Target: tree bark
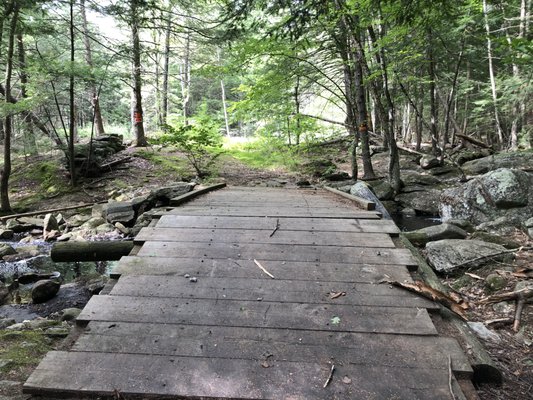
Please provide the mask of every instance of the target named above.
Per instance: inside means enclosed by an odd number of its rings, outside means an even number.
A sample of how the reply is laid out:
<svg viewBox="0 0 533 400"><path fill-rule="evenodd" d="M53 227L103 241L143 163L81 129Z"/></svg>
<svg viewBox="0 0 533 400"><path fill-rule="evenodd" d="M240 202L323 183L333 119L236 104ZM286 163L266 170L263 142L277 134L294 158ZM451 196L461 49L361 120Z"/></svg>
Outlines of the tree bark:
<svg viewBox="0 0 533 400"><path fill-rule="evenodd" d="M103 123L103 119L101 113L98 91L95 82L92 81L89 94L91 103L93 108L94 118L95 131L97 136L104 135L105 131ZM80 0L80 13L81 13L84 36L85 55L86 63L92 71L93 66L91 45L86 14L85 0Z"/></svg>
<svg viewBox="0 0 533 400"><path fill-rule="evenodd" d="M164 52L163 77L161 99L161 108L160 112L162 124L167 124L168 108L168 99L169 77L170 48L171 30L171 11L169 5L169 12L167 13L167 17L165 33Z"/></svg>
<svg viewBox="0 0 533 400"><path fill-rule="evenodd" d="M141 52L139 18L139 0L130 0L130 26L132 34L133 48L132 47L133 69L132 76L133 74L132 119L133 132L135 139L135 145L138 147L143 147L147 146L143 120L142 93L141 58Z"/></svg>
<svg viewBox="0 0 533 400"><path fill-rule="evenodd" d="M20 29L17 33L18 60L19 66L20 88L20 94L21 98L26 99L27 97L27 92L26 88L28 81L28 77L27 73L26 64L25 50L23 40L23 35ZM32 119L23 114L23 120L26 124L28 128L25 132L25 144L28 144L29 148L24 152L26 153L28 152L33 155L37 154L37 145L33 128L33 124Z"/></svg>
<svg viewBox="0 0 533 400"><path fill-rule="evenodd" d="M119 260L122 256L126 256L130 253L134 246L133 241L105 241L83 242L72 242L59 242L54 244L51 250L51 259L55 262L68 262L91 261L108 261Z"/></svg>
<svg viewBox="0 0 533 400"><path fill-rule="evenodd" d="M182 105L182 111L185 125L188 125L188 120L191 114L190 103L190 86L191 82L190 69L190 47L191 35L190 31L187 31L182 65L181 76Z"/></svg>
<svg viewBox="0 0 533 400"><path fill-rule="evenodd" d="M70 0L70 21L69 25L70 35L70 61L69 94L69 131L68 152L69 160L70 180L71 186L76 186L76 173L74 156L75 130L75 108L74 77L74 70L73 72L75 57L75 48L74 25L74 13L73 9L74 5L74 0Z"/></svg>
<svg viewBox="0 0 533 400"><path fill-rule="evenodd" d="M12 116L9 112L4 119L4 164L2 170L0 170L0 211L10 211L11 209L9 198L9 180L11 173L11 146L12 124ZM12 13L9 30L8 45L8 50L6 56L5 92L5 101L7 107L11 96L11 85L13 69L14 48L19 9L19 5L17 1L11 3L12 9Z"/></svg>
<svg viewBox="0 0 533 400"><path fill-rule="evenodd" d="M432 148L432 152L435 156L439 156L441 152L439 148L439 141L437 127L437 121L438 117L436 95L436 83L435 60L431 40L432 37L431 30L428 34L428 45L427 49L428 65L429 85L430 107L430 131Z"/></svg>
<svg viewBox="0 0 533 400"><path fill-rule="evenodd" d="M492 42L490 34L490 27L488 15L488 9L486 0L483 0L482 5L483 12L485 25L487 45L487 50L489 73L491 88L492 97L494 110L494 114L497 136L499 141L499 145L502 146L504 142L504 137L500 122L498 100L497 90L494 70L493 63Z"/></svg>

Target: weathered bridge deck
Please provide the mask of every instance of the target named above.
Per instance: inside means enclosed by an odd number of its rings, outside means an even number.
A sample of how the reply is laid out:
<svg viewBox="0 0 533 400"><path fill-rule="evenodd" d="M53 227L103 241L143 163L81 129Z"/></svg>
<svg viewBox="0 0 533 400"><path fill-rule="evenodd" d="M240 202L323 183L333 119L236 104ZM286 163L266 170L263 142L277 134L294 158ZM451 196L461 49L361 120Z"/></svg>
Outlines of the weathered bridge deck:
<svg viewBox="0 0 533 400"><path fill-rule="evenodd" d="M136 255L123 258L114 273L119 279L108 295L93 296L77 320L85 329L70 350L50 352L24 385L24 392L34 394L158 398L211 399L287 399L296 400L351 399L460 399L462 395L451 372L466 378L472 373L467 361L454 339L439 337L427 311L436 308L435 304L394 287L379 283L381 279L410 280L409 268L416 265L408 251L396 248L391 237L399 233L393 222L379 219L378 213L358 209L347 201L324 191L230 188L205 195L190 203L173 209L137 236L136 241L142 245ZM275 277L269 277L254 260ZM186 276L198 278L193 283Z"/></svg>

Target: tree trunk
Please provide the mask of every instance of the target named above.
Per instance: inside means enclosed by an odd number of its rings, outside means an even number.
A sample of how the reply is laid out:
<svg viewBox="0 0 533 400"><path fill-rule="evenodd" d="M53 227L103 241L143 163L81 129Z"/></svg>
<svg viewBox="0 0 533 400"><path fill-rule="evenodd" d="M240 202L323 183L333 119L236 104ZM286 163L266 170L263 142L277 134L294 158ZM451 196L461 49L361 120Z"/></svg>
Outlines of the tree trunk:
<svg viewBox="0 0 533 400"><path fill-rule="evenodd" d="M171 10L169 5L169 12L167 13L167 17L165 33L164 52L163 77L161 97L161 108L160 112L162 125L167 124L168 108L169 72L170 50L171 28Z"/></svg>
<svg viewBox="0 0 533 400"><path fill-rule="evenodd" d="M188 120L191 114L190 105L190 85L191 81L190 70L190 31L187 31L184 50L183 59L181 67L181 81L182 103L182 113L184 120L184 124L188 126Z"/></svg>
<svg viewBox="0 0 533 400"><path fill-rule="evenodd" d="M221 97L223 109L224 118L226 134L229 138L230 136L230 131L228 114L227 110L226 97L226 93L224 81L223 79L220 80L221 90ZM221 49L217 48L217 52L218 62L220 65L221 61L221 55L220 50ZM288 129L290 130L290 128L288 125ZM290 132L289 134L289 140L290 138Z"/></svg>
<svg viewBox="0 0 533 400"><path fill-rule="evenodd" d="M133 131L135 139L135 145L138 147L143 147L147 146L147 143L145 135L143 119L142 96L141 53L139 18L139 0L131 0L130 5L130 26L132 34L133 48L132 47L133 67L133 90L132 119Z"/></svg>
<svg viewBox="0 0 533 400"><path fill-rule="evenodd" d="M20 87L20 94L21 98L25 99L28 97L26 87L28 82L28 78L26 66L26 61L24 45L23 40L23 36L20 29L17 33L18 61L19 65ZM25 154L29 152L29 154L33 155L37 154L37 146L33 129L33 124L31 119L27 115L23 115L23 121L27 126L28 128L24 135L25 139L25 145L29 146L25 150Z"/></svg>
<svg viewBox="0 0 533 400"><path fill-rule="evenodd" d="M11 173L11 146L12 124L12 116L8 113L4 120L4 164L2 170L0 170L0 211L10 211L11 208L9 198L9 180ZM19 5L17 1L12 1L12 15L9 29L8 46L8 50L6 56L5 93L5 103L8 104L11 96L11 87L16 30L19 10Z"/></svg>
<svg viewBox="0 0 533 400"><path fill-rule="evenodd" d="M439 156L441 152L439 148L439 141L437 127L437 120L438 116L436 96L436 83L435 62L431 40L432 36L431 32L429 32L428 37L428 45L427 49L428 65L429 85L430 107L430 131L432 148L432 152L435 156Z"/></svg>
<svg viewBox="0 0 533 400"><path fill-rule="evenodd" d="M73 9L75 0L70 0L70 19L69 23L70 37L70 61L69 94L69 133L68 150L69 160L70 180L71 186L76 186L76 175L74 155L75 131L75 108L74 77L74 72L73 72L75 57L75 48L74 25L74 14Z"/></svg>
<svg viewBox="0 0 533 400"><path fill-rule="evenodd" d="M490 79L491 89L494 111L494 115L497 135L501 147L504 143L504 137L500 122L497 89L496 85L494 69L493 64L492 41L490 35L490 28L488 14L488 9L486 0L483 0L482 5L483 12L485 25L487 45L487 51L489 71L489 75Z"/></svg>
<svg viewBox="0 0 533 400"><path fill-rule="evenodd" d="M104 135L105 133L99 102L99 97L97 87L95 82L93 81L90 86L90 94L89 92L90 99L93 109L94 117L95 131L97 136ZM86 63L92 71L93 66L92 57L92 52L87 20L86 13L85 0L80 0L80 13L81 13L84 36L85 55Z"/></svg>

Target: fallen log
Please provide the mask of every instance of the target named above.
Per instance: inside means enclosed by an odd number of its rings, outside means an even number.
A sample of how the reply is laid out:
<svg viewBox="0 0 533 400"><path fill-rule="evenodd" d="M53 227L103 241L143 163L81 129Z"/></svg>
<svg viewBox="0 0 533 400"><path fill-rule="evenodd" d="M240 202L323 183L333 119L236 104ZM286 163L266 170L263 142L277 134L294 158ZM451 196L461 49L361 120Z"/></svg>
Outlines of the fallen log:
<svg viewBox="0 0 533 400"><path fill-rule="evenodd" d="M7 215L0 217L0 222L4 222L7 220L15 218L31 216L58 212L75 209L91 207L97 204L105 203L108 201L107 200L103 201L96 202L64 207L52 209L35 211L17 214L13 214Z"/></svg>
<svg viewBox="0 0 533 400"><path fill-rule="evenodd" d="M493 148L489 145L474 138L469 136L456 133L456 136L472 144L482 148L488 149L492 149Z"/></svg>
<svg viewBox="0 0 533 400"><path fill-rule="evenodd" d="M92 241L84 242L71 241L67 242L58 242L53 245L51 251L51 259L55 262L68 262L91 261L111 261L118 260L123 256L129 255L134 246L133 241Z"/></svg>

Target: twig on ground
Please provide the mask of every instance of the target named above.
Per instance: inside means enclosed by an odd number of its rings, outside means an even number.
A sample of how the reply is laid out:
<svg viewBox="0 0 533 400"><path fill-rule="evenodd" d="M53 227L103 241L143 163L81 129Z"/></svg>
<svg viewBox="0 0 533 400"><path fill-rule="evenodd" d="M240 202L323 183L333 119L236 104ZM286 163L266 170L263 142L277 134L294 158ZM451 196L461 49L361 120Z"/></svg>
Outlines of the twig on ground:
<svg viewBox="0 0 533 400"><path fill-rule="evenodd" d="M266 274L273 279L275 279L274 275L273 275L269 272L255 259L254 258L254 263Z"/></svg>
<svg viewBox="0 0 533 400"><path fill-rule="evenodd" d="M449 389L452 399L452 400L456 400L456 398L453 390L452 381L452 362L451 357L452 356L448 355L448 381Z"/></svg>
<svg viewBox="0 0 533 400"><path fill-rule="evenodd" d="M333 374L335 370L335 366L333 363L331 366L330 372L326 381L323 386L323 388L326 388L328 386L332 379Z"/></svg>
<svg viewBox="0 0 533 400"><path fill-rule="evenodd" d="M271 237L276 233L280 226L279 219L279 217L276 221L276 225L274 229L269 236L270 237Z"/></svg>
<svg viewBox="0 0 533 400"><path fill-rule="evenodd" d="M513 331L518 332L521 320L521 316L525 302L533 297L533 284L520 290L498 294L486 297L480 300L478 304L487 304L510 300L516 300L515 318L514 316Z"/></svg>

